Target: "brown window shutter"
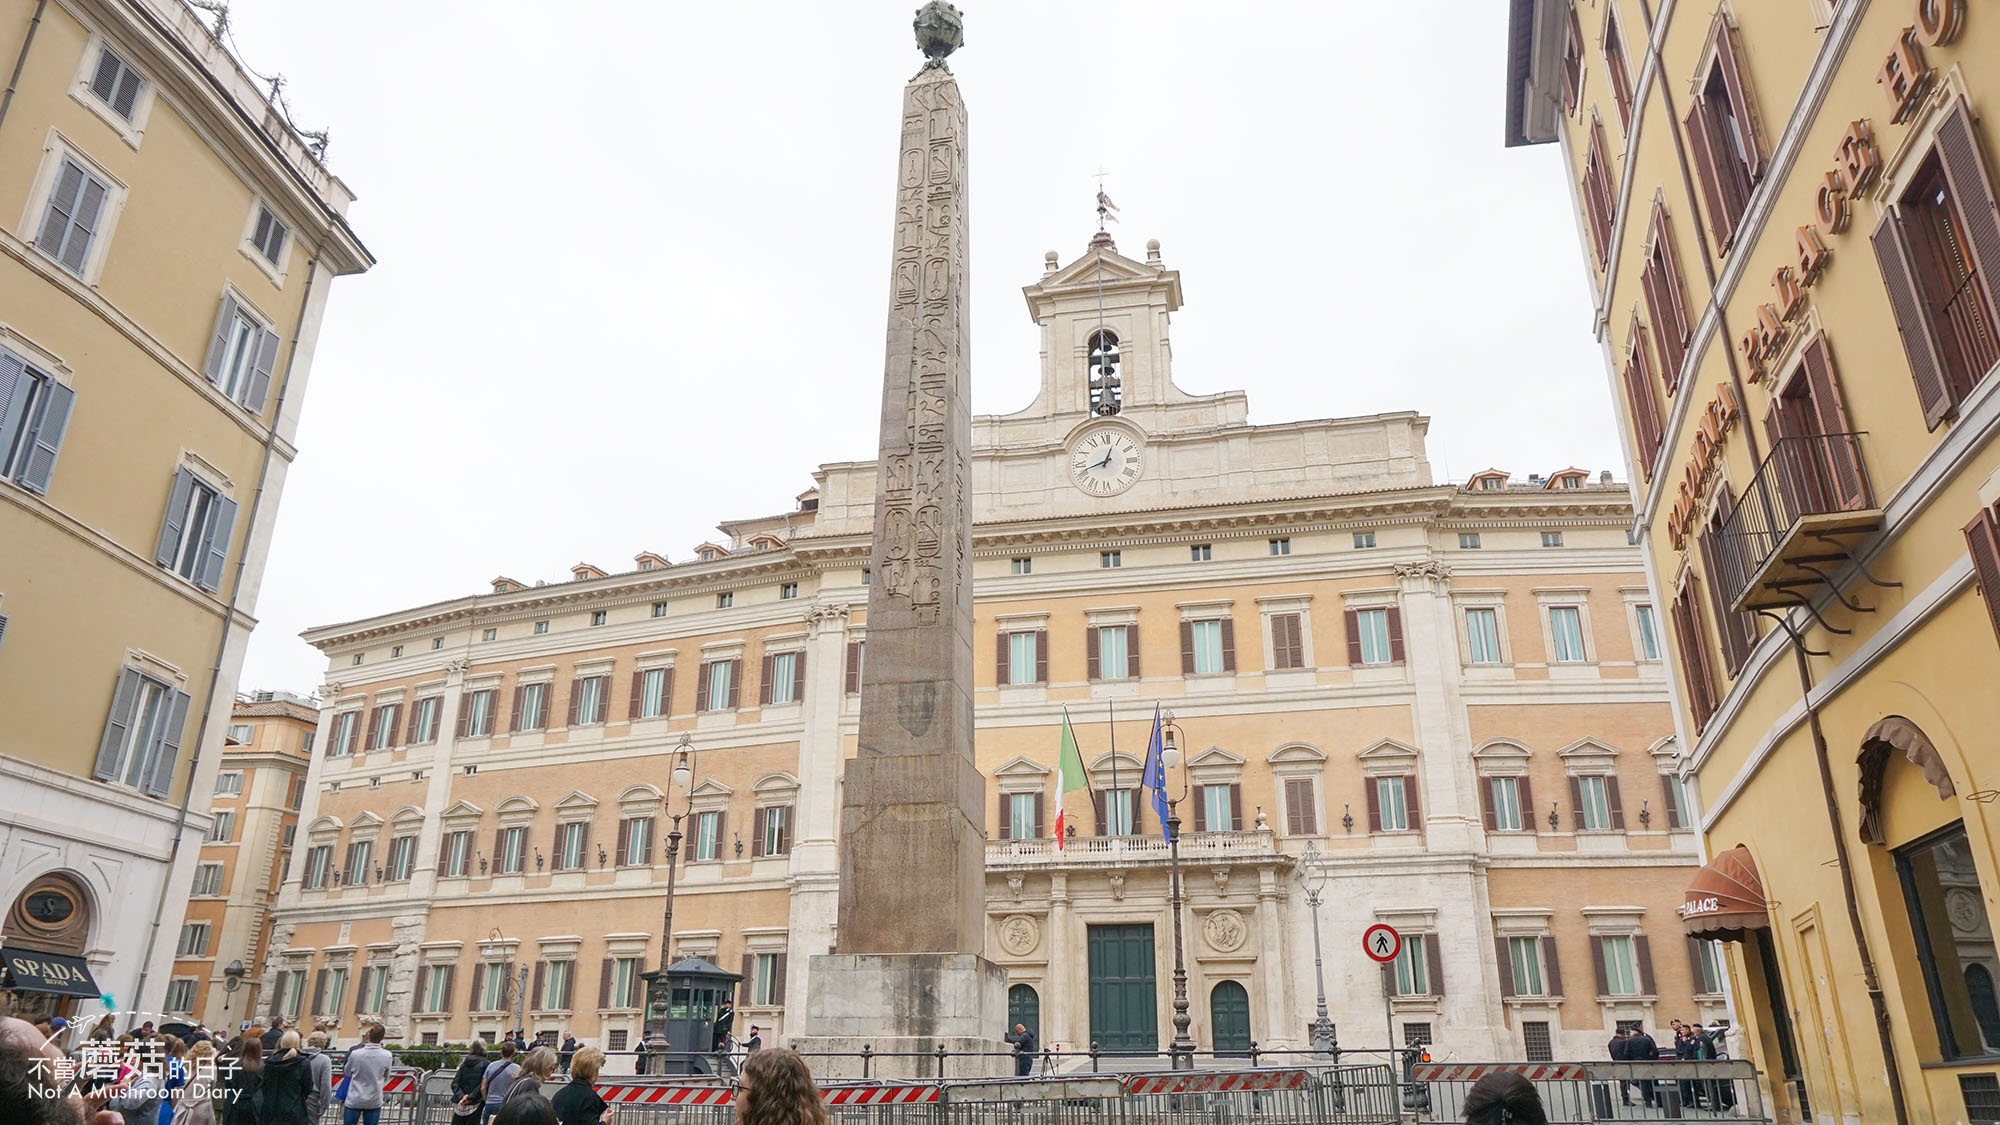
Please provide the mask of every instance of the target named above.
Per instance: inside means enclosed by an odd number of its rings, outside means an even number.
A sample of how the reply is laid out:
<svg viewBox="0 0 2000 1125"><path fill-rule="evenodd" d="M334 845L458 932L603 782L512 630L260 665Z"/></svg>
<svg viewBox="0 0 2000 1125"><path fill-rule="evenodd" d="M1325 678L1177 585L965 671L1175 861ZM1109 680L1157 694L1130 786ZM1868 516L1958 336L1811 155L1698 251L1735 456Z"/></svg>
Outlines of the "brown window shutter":
<svg viewBox="0 0 2000 1125"><path fill-rule="evenodd" d="M1193 675L1195 671L1195 659L1193 633L1193 622L1183 620L1180 624L1181 662L1183 675Z"/></svg>
<svg viewBox="0 0 2000 1125"><path fill-rule="evenodd" d="M792 681L792 697L794 702L803 703L803 699L806 671L807 653L803 650L799 650L794 656Z"/></svg>
<svg viewBox="0 0 2000 1125"><path fill-rule="evenodd" d="M439 878L445 877L448 867L448 862L450 850L450 843L452 834L446 834L442 839L439 851L439 856L435 870L435 876Z"/></svg>
<svg viewBox="0 0 2000 1125"><path fill-rule="evenodd" d="M1101 662L1099 648L1099 628L1087 626L1085 647L1087 680L1094 681L1101 679Z"/></svg>
<svg viewBox="0 0 2000 1125"><path fill-rule="evenodd" d="M1663 804L1666 810L1669 829L1680 829L1685 827L1685 812L1680 806L1678 787L1674 785L1673 775L1662 773Z"/></svg>
<svg viewBox="0 0 2000 1125"><path fill-rule="evenodd" d="M422 701L419 700L410 705L404 742L405 745L416 745L419 734L418 723Z"/></svg>
<svg viewBox="0 0 2000 1125"><path fill-rule="evenodd" d="M632 823L630 819L621 819L618 824L618 830L616 840L616 851L615 860L618 865L624 865L627 861L627 851L629 844Z"/></svg>
<svg viewBox="0 0 2000 1125"><path fill-rule="evenodd" d="M1601 266L1608 260L1615 205L1603 140L1601 124L1593 116L1589 130L1590 137L1584 172L1581 182L1581 190L1596 260Z"/></svg>
<svg viewBox="0 0 2000 1125"><path fill-rule="evenodd" d="M567 706L565 727L572 727L577 726L580 718L579 711L584 680L580 678L573 678ZM553 691L553 681L550 686Z"/></svg>
<svg viewBox="0 0 2000 1125"><path fill-rule="evenodd" d="M1364 786L1367 807L1369 832L1379 834L1382 830L1382 822L1380 806L1380 787L1376 778L1365 778Z"/></svg>
<svg viewBox="0 0 2000 1125"><path fill-rule="evenodd" d="M1126 675L1135 680L1141 678L1140 643L1139 625L1135 622L1126 626L1127 658Z"/></svg>
<svg viewBox="0 0 2000 1125"><path fill-rule="evenodd" d="M1485 830L1490 833L1497 831L1497 816L1492 792L1499 779L1493 778L1480 778L1478 785Z"/></svg>
<svg viewBox="0 0 2000 1125"><path fill-rule="evenodd" d="M1662 307L1652 318L1664 362L1662 374L1670 389L1678 386L1680 371L1691 333L1691 326L1685 290L1677 256L1677 247L1672 237L1669 219L1664 207L1655 206L1655 242Z"/></svg>
<svg viewBox="0 0 2000 1125"><path fill-rule="evenodd" d="M1045 795L1038 791L1034 796L1034 823L1033 836L1038 839L1046 836L1046 829L1044 817L1045 811Z"/></svg>
<svg viewBox="0 0 2000 1125"><path fill-rule="evenodd" d="M727 839L727 814L726 809L716 811L716 834L718 857L726 857L728 853L724 849L724 843Z"/></svg>
<svg viewBox="0 0 2000 1125"><path fill-rule="evenodd" d="M1699 537L1704 569L1710 577L1711 608L1722 639L1727 673L1732 678L1737 675L1757 640L1755 616L1751 614L1736 612L1729 606L1724 584L1718 579L1723 573L1718 543L1721 533L1735 507L1733 493L1725 481L1717 491L1713 513L1707 527Z"/></svg>
<svg viewBox="0 0 2000 1125"><path fill-rule="evenodd" d="M463 739L467 737L469 729L473 692L462 692L456 723L456 738Z"/></svg>
<svg viewBox="0 0 2000 1125"><path fill-rule="evenodd" d="M1605 780L1610 823L1614 830L1624 831L1625 825L1620 793L1619 780L1616 776L1607 776Z"/></svg>
<svg viewBox="0 0 2000 1125"><path fill-rule="evenodd" d="M1298 803L1300 810L1300 820L1305 835L1318 835L1317 814L1315 798L1315 783L1310 779L1297 779L1299 788L1300 799Z"/></svg>
<svg viewBox="0 0 2000 1125"><path fill-rule="evenodd" d="M1343 619L1346 638L1347 661L1350 666L1360 666L1362 662L1362 647L1358 621L1358 610L1348 609L1343 611Z"/></svg>
<svg viewBox="0 0 2000 1125"><path fill-rule="evenodd" d="M1496 935L1495 940L1496 957L1501 995L1505 997L1516 996L1516 984L1514 979L1509 938L1503 935Z"/></svg>
<svg viewBox="0 0 2000 1125"><path fill-rule="evenodd" d="M1532 833L1539 831L1532 789L1531 780L1525 773L1516 779L1517 793L1523 820L1523 830Z"/></svg>
<svg viewBox="0 0 2000 1125"><path fill-rule="evenodd" d="M1926 426L1933 430L1954 410L1956 403L1945 372L1940 344L1929 309L1917 285L1909 242L1900 209L1891 208L1870 236L1908 361Z"/></svg>
<svg viewBox="0 0 2000 1125"><path fill-rule="evenodd" d="M1427 959L1429 994L1435 996L1442 996L1446 994L1444 978L1442 971L1439 935L1433 933L1424 935L1425 955Z"/></svg>
<svg viewBox="0 0 2000 1125"><path fill-rule="evenodd" d="M1390 659L1392 663L1404 663L1406 658L1400 608L1396 606L1389 606L1386 611L1390 648Z"/></svg>
<svg viewBox="0 0 2000 1125"><path fill-rule="evenodd" d="M1010 633L1002 631L996 634L996 686L1005 686L1011 682L1010 658Z"/></svg>
<svg viewBox="0 0 2000 1125"><path fill-rule="evenodd" d="M517 684L514 694L508 729L513 732L521 729L523 703L526 690L526 686Z"/></svg>
<svg viewBox="0 0 2000 1125"><path fill-rule="evenodd" d="M1417 777L1413 774L1404 776L1403 792L1407 827L1413 831L1421 829L1420 801L1417 789Z"/></svg>
<svg viewBox="0 0 2000 1125"><path fill-rule="evenodd" d="M1715 44L1716 63L1721 69L1725 85L1734 108L1737 138L1747 158L1747 173L1752 184L1762 177L1764 169L1764 159L1759 146L1759 116L1741 67L1734 29L1724 20L1719 22Z"/></svg>
<svg viewBox="0 0 2000 1125"><path fill-rule="evenodd" d="M527 1007L531 1008L541 1008L549 1006L544 1003L544 991L545 973L547 962L538 960L535 964Z"/></svg>
<svg viewBox="0 0 2000 1125"><path fill-rule="evenodd" d="M467 1005L468 1010L481 1010L479 1002L484 990L483 987L488 966L480 962L474 962L471 978L471 991Z"/></svg>
<svg viewBox="0 0 2000 1125"><path fill-rule="evenodd" d="M1581 59L1583 47L1585 41L1575 6L1566 4L1568 21L1566 33L1565 56L1561 78L1561 89L1565 113L1574 113L1580 103L1581 77ZM1571 66L1570 59L1576 59L1575 64Z"/></svg>
<svg viewBox="0 0 2000 1125"><path fill-rule="evenodd" d="M1049 646L1047 629L1036 630L1035 637L1036 663L1035 672L1035 683L1046 685L1049 681Z"/></svg>
<svg viewBox="0 0 2000 1125"><path fill-rule="evenodd" d="M1650 941L1648 936L1641 934L1632 938L1639 974L1641 991L1646 995L1658 995L1657 991L1653 964L1650 952Z"/></svg>
<svg viewBox="0 0 2000 1125"><path fill-rule="evenodd" d="M366 736L362 749L372 749L376 743L376 738L387 708L379 705L371 711Z"/></svg>
<svg viewBox="0 0 2000 1125"><path fill-rule="evenodd" d="M426 1011L426 1005L430 975L433 971L432 967L426 964L419 964L417 973L411 1007L413 1011Z"/></svg>
<svg viewBox="0 0 2000 1125"><path fill-rule="evenodd" d="M323 968L316 971L315 982L311 1011L315 1015L324 1013L324 1003L330 975L330 970Z"/></svg>
<svg viewBox="0 0 2000 1125"><path fill-rule="evenodd" d="M401 718L405 704L390 704L386 709L387 713L385 719L386 728L385 732L386 740L391 747L399 745L396 740L397 733L401 728Z"/></svg>
<svg viewBox="0 0 2000 1125"><path fill-rule="evenodd" d="M1605 956L1602 938L1594 935L1589 938L1592 956L1596 991L1597 996L1608 996L1608 986Z"/></svg>
<svg viewBox="0 0 2000 1125"><path fill-rule="evenodd" d="M782 806L784 815L780 828L778 841L781 854L788 854L790 850L791 831L795 820L793 805Z"/></svg>
<svg viewBox="0 0 2000 1125"><path fill-rule="evenodd" d="M1096 833L1100 837L1108 835L1107 804L1107 793L1102 790L1092 790L1091 794L1093 807L1095 815Z"/></svg>
<svg viewBox="0 0 2000 1125"><path fill-rule="evenodd" d="M1996 510L1985 509L1963 529L1980 595L1984 601L1987 614L1995 632L1996 638L2000 638L2000 524L1996 524Z"/></svg>
<svg viewBox="0 0 2000 1125"><path fill-rule="evenodd" d="M1309 833L1305 826L1303 814L1309 811L1309 782L1305 779L1287 779L1284 784L1286 828L1289 835L1305 835Z"/></svg>
<svg viewBox="0 0 2000 1125"><path fill-rule="evenodd" d="M845 694L859 694L862 652L862 641L849 641L846 647L845 680Z"/></svg>
<svg viewBox="0 0 2000 1125"><path fill-rule="evenodd" d="M1231 814L1230 831L1243 831L1243 804L1240 784L1232 783L1228 786Z"/></svg>
<svg viewBox="0 0 2000 1125"><path fill-rule="evenodd" d="M1556 943L1553 936L1543 936L1540 940L1545 991L1548 996L1559 996L1563 994L1562 981Z"/></svg>
<svg viewBox="0 0 2000 1125"><path fill-rule="evenodd" d="M710 672L711 662L704 662L699 665L696 692L696 708L697 712L709 710L708 690L710 681Z"/></svg>
<svg viewBox="0 0 2000 1125"><path fill-rule="evenodd" d="M1202 832L1207 830L1206 821L1206 786L1198 786L1194 788L1193 815L1193 831Z"/></svg>
<svg viewBox="0 0 2000 1125"><path fill-rule="evenodd" d="M774 1001L781 1006L784 1002L788 953L780 951L775 956L773 989Z"/></svg>
<svg viewBox="0 0 2000 1125"><path fill-rule="evenodd" d="M1995 272L2000 270L2000 210L1986 162L1982 157L1966 103L1961 97L1939 125L1935 146L1959 210L1966 241L1969 245L1979 286L1983 289L1989 310L2000 309L2000 283L1996 283Z"/></svg>
<svg viewBox="0 0 2000 1125"><path fill-rule="evenodd" d="M496 874L500 872L503 860L506 829L497 829L489 868L490 872Z"/></svg>
<svg viewBox="0 0 2000 1125"><path fill-rule="evenodd" d="M742 979L739 990L738 1007L750 1005L754 996L754 981L755 959L753 954L746 952L742 958Z"/></svg>
<svg viewBox="0 0 2000 1125"><path fill-rule="evenodd" d="M1233 617L1223 617L1220 621L1220 627L1222 655L1222 670L1226 673L1236 672L1236 659Z"/></svg>
<svg viewBox="0 0 2000 1125"><path fill-rule="evenodd" d="M599 1008L608 1008L612 1006L611 988L615 966L615 960L609 956L602 960L598 1004Z"/></svg>
<svg viewBox="0 0 2000 1125"><path fill-rule="evenodd" d="M760 857L765 855L765 841L768 809L761 807L754 809L753 818L753 828L752 857Z"/></svg>
<svg viewBox="0 0 2000 1125"><path fill-rule="evenodd" d="M998 809L997 813L998 839L1012 839L1012 810L1011 795L1002 791L998 796Z"/></svg>
<svg viewBox="0 0 2000 1125"><path fill-rule="evenodd" d="M628 712L628 720L637 720L641 715L645 671L634 671L631 680L631 687Z"/></svg>
<svg viewBox="0 0 2000 1125"><path fill-rule="evenodd" d="M762 656L760 668L759 705L771 705L773 696L773 688L772 681L775 658L774 654L767 653Z"/></svg>
<svg viewBox="0 0 2000 1125"><path fill-rule="evenodd" d="M1632 332L1632 350L1622 372L1634 427L1634 437L1638 445L1640 469L1649 480L1662 437L1660 416L1652 376L1646 365L1646 333L1635 317Z"/></svg>
<svg viewBox="0 0 2000 1125"><path fill-rule="evenodd" d="M1806 346L1801 355L1814 413L1815 432L1824 435L1850 434L1854 431L1846 416L1837 372L1826 335L1821 332ZM1868 508L1870 499L1854 439L1836 439L1819 443L1826 460L1827 481L1841 510L1852 511Z"/></svg>
<svg viewBox="0 0 2000 1125"><path fill-rule="evenodd" d="M1695 96L1683 122L1708 216L1710 229L1719 251L1727 246L1734 232L1736 217L1727 204L1725 191L1716 162L1708 109L1703 98Z"/></svg>
<svg viewBox="0 0 2000 1125"><path fill-rule="evenodd" d="M1581 829L1584 825L1583 800L1581 794L1580 778L1573 775L1568 779L1572 803L1572 829Z"/></svg>
<svg viewBox="0 0 2000 1125"><path fill-rule="evenodd" d="M728 696L726 703L726 709L735 710L739 707L740 689L742 677L742 661L740 657L729 661L731 668Z"/></svg>
<svg viewBox="0 0 2000 1125"><path fill-rule="evenodd" d="M1299 613L1275 614L1271 619L1274 667L1281 669L1303 668L1303 653L1301 619Z"/></svg>
<svg viewBox="0 0 2000 1125"><path fill-rule="evenodd" d="M671 715L672 711L671 701L674 692L676 675L674 667L670 666L665 671L662 693L662 718Z"/></svg>
<svg viewBox="0 0 2000 1125"><path fill-rule="evenodd" d="M1708 671L1705 641L1700 627L1699 612L1696 607L1699 583L1691 574L1683 584L1682 590L1673 607L1675 646L1688 692L1690 712L1697 732L1704 726L1714 711L1713 684Z"/></svg>

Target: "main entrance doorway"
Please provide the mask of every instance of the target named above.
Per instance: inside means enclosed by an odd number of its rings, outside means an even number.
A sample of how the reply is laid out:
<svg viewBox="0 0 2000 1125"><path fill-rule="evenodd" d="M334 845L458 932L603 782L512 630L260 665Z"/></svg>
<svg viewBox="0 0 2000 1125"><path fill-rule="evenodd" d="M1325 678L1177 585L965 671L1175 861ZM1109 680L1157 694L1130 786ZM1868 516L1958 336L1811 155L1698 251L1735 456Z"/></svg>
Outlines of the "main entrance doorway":
<svg viewBox="0 0 2000 1125"><path fill-rule="evenodd" d="M1088 955L1091 1040L1104 1052L1154 1052L1158 1049L1154 936L1151 924L1131 925L1092 925L1088 927Z"/></svg>
<svg viewBox="0 0 2000 1125"><path fill-rule="evenodd" d="M1246 989L1240 982L1226 980L1218 983L1212 990L1210 998L1210 1019L1213 1049L1217 1056L1247 1057L1252 1041L1250 1026L1249 1000Z"/></svg>
<svg viewBox="0 0 2000 1125"><path fill-rule="evenodd" d="M1008 1031L1010 1035L1016 1025L1022 1025L1040 1040L1041 1032L1039 1024L1039 995L1032 986L1024 983L1011 985L1008 994Z"/></svg>

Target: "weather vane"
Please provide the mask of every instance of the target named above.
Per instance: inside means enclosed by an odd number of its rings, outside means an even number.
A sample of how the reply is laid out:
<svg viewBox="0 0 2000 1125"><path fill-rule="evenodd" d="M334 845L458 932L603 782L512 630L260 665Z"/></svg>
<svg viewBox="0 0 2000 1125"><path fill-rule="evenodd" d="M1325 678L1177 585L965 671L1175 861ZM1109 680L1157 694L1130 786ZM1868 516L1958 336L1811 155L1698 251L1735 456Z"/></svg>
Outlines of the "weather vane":
<svg viewBox="0 0 2000 1125"><path fill-rule="evenodd" d="M1104 191L1104 181L1109 172L1101 168L1094 175L1098 182L1098 190L1096 196L1096 207L1100 232L1104 231L1106 221L1117 221L1117 207Z"/></svg>

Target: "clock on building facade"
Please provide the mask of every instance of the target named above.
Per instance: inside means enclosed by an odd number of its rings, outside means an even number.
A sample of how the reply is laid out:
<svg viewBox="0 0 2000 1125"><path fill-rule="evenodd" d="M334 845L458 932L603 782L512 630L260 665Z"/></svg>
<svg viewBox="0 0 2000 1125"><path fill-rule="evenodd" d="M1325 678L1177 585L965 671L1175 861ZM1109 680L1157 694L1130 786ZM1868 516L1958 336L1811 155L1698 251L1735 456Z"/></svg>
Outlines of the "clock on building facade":
<svg viewBox="0 0 2000 1125"><path fill-rule="evenodd" d="M1087 432L1072 442L1069 449L1071 482L1082 491L1095 496L1112 496L1124 491L1138 480L1143 471L1143 454L1141 444L1122 428L1100 427Z"/></svg>

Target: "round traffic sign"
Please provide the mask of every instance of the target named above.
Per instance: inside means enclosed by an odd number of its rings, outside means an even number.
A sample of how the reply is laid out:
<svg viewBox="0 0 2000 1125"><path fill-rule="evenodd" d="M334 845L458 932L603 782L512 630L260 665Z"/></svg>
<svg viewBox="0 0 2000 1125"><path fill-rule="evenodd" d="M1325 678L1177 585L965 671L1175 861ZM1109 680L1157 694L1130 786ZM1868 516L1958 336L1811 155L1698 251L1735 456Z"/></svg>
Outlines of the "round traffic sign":
<svg viewBox="0 0 2000 1125"><path fill-rule="evenodd" d="M1386 924L1379 923L1369 927L1364 933L1362 942L1365 954L1377 962L1386 964L1396 958L1402 947L1402 939L1398 931Z"/></svg>

